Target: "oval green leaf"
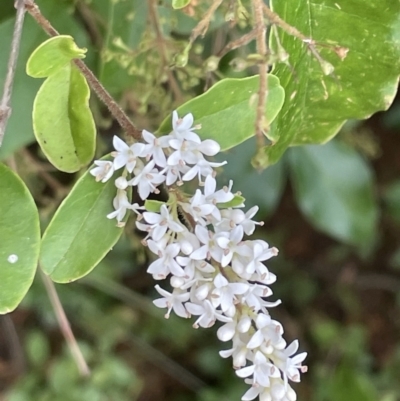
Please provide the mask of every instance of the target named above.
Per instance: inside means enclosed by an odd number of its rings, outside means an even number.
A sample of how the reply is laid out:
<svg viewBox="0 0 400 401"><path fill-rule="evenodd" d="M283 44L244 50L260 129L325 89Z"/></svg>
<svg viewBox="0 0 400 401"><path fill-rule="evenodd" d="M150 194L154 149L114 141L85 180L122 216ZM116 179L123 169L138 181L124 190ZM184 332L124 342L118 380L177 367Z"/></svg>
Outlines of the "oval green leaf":
<svg viewBox="0 0 400 401"><path fill-rule="evenodd" d="M44 78L56 73L62 68L70 63L72 59L80 58L84 58L87 50L79 48L75 43L73 37L66 35L61 35L49 39L44 42L38 47L34 51L28 59L26 69L27 74L35 78Z"/></svg>
<svg viewBox="0 0 400 401"><path fill-rule="evenodd" d="M254 135L254 128L256 116L257 97L259 86L259 75L241 79L226 78L217 83L205 93L185 103L177 109L179 116L183 116L188 113L192 113L195 119L195 124L201 124L202 128L196 132L202 139L212 139L218 142L222 150L227 150L243 142ZM266 104L266 120L270 123L275 119L283 104L285 95L284 90L279 84L279 80L275 75L268 74L268 96ZM164 120L159 129L159 134L168 133L171 129L171 115Z"/></svg>
<svg viewBox="0 0 400 401"><path fill-rule="evenodd" d="M65 172L74 172L90 162L94 156L96 131L94 121L88 104L90 92L86 79L74 65L68 64L45 80L36 96L33 109L33 125L36 138L44 153L52 164L58 169Z"/></svg>
<svg viewBox="0 0 400 401"><path fill-rule="evenodd" d="M244 204L245 200L245 199L243 196L235 194L233 199L231 201L222 203L217 203L217 205L216 205L219 209L232 208L238 207Z"/></svg>
<svg viewBox="0 0 400 401"><path fill-rule="evenodd" d="M279 35L281 45L290 56L289 61L292 65L277 64L273 71L279 78L286 92L285 103L270 132L274 140L273 146L264 148L270 165L275 163L289 146L323 143L335 136L346 120L351 118L364 119L377 111L387 109L392 102L397 90L400 67L400 48L399 44L400 30L400 2L389 0L374 2L359 0L348 0L340 2L336 0L322 0L308 1L289 0L285 1L271 1L275 12L288 23L294 26L317 43L316 47L325 61L323 66L307 50L307 46L300 40L280 30ZM333 73L327 77L324 70L328 63L334 67ZM277 40L271 35L271 48L278 51Z"/></svg>
<svg viewBox="0 0 400 401"><path fill-rule="evenodd" d="M30 287L34 277L38 260L40 244L40 229L38 212L32 196L21 179L11 170L0 163L0 209L3 213L0 213L0 314L8 313L16 308L23 298Z"/></svg>
<svg viewBox="0 0 400 401"><path fill-rule="evenodd" d="M97 182L88 170L77 182L65 200L61 204L43 235L40 256L40 265L43 271L51 277L55 282L64 283L76 280L88 274L104 257L118 240L124 230L116 226L116 219L109 220L105 216L113 211L113 199L116 195L116 187L112 178L104 184ZM125 220L129 217L127 213Z"/></svg>
<svg viewBox="0 0 400 401"><path fill-rule="evenodd" d="M370 168L355 150L337 141L332 141L322 146L312 145L304 146L291 150L289 154L290 166L295 195L300 208L312 224L322 231L341 241L358 246L364 249L370 246L375 236L378 210L373 188L373 180Z"/></svg>
<svg viewBox="0 0 400 401"><path fill-rule="evenodd" d="M175 9L180 9L186 7L192 1L190 0L172 0L172 7Z"/></svg>

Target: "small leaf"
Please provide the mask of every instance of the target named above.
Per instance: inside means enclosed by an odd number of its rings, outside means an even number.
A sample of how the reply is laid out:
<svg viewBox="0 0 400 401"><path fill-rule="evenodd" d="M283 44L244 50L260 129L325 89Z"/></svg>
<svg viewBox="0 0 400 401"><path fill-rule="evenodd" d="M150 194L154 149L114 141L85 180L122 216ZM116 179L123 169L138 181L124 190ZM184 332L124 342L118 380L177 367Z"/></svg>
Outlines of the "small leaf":
<svg viewBox="0 0 400 401"><path fill-rule="evenodd" d="M38 142L50 162L58 169L65 172L75 172L92 160L95 150L95 139L96 131L94 121L88 103L90 91L85 78L74 65L67 64L56 73L47 78L38 92L34 102L33 115L34 132Z"/></svg>
<svg viewBox="0 0 400 401"><path fill-rule="evenodd" d="M163 202L155 200L146 200L144 205L146 210L150 212L159 213L161 206L165 204L165 202Z"/></svg>
<svg viewBox="0 0 400 401"><path fill-rule="evenodd" d="M236 194L232 200L228 202L221 203L217 203L217 206L219 209L230 208L238 207L244 204L245 200L245 199L243 196L239 195Z"/></svg>
<svg viewBox="0 0 400 401"><path fill-rule="evenodd" d="M64 283L76 280L88 274L103 258L110 250L122 234L123 229L116 226L116 220L107 219L106 215L113 211L113 199L116 195L116 189L113 178L109 180L104 184L96 182L93 176L87 171L77 182L65 200L63 201L43 235L40 257L41 268L56 282ZM126 215L124 221L128 220Z"/></svg>
<svg viewBox="0 0 400 401"><path fill-rule="evenodd" d="M34 277L38 260L40 241L40 231L38 211L31 195L23 182L14 172L4 165L0 163L0 211L0 265L0 314L8 313L16 308L23 298L30 287Z"/></svg>
<svg viewBox="0 0 400 401"><path fill-rule="evenodd" d="M241 79L226 78L217 83L205 93L185 103L177 109L180 118L188 113L192 113L195 119L195 124L201 124L202 128L197 131L198 135L204 139L212 139L218 142L222 150L226 150L235 146L253 136L256 116L257 98L259 86L259 75ZM266 104L266 119L269 124L274 120L283 105L284 97L284 89L280 86L278 77L268 74L268 96ZM158 133L168 133L171 129L171 116L164 119Z"/></svg>
<svg viewBox="0 0 400 401"><path fill-rule="evenodd" d="M322 231L346 243L356 245L364 249L370 245L375 236L377 217L377 204L373 192L373 186L372 175L369 167L355 150L337 141L333 141L322 146L310 145L292 149L289 155L291 171L296 198L301 210L314 225Z"/></svg>
<svg viewBox="0 0 400 401"><path fill-rule="evenodd" d="M80 49L75 43L73 37L66 35L61 35L49 39L44 42L38 47L35 50L28 59L26 69L27 74L35 78L44 78L56 73L62 68L70 63L74 58L85 58L86 49Z"/></svg>
<svg viewBox="0 0 400 401"><path fill-rule="evenodd" d="M186 7L192 1L190 0L172 0L172 7L175 9L180 9Z"/></svg>

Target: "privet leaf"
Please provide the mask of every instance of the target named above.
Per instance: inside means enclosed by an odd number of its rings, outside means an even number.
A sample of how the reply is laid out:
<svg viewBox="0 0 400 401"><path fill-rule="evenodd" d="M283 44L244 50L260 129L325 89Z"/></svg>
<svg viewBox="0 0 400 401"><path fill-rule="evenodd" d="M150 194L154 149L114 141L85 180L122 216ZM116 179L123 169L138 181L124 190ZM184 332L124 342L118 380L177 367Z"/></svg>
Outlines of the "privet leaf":
<svg viewBox="0 0 400 401"><path fill-rule="evenodd" d="M290 67L281 63L276 65L273 72L280 80L286 92L285 103L273 125L270 133L275 143L265 149L268 164L274 164L289 146L307 144L324 143L333 137L347 119L354 118L360 119L368 117L376 111L388 109L396 93L400 67L400 2L389 0L378 1L348 0L340 2L336 0L316 0L312 2L295 0L271 1L275 12L288 23L294 26L317 43L316 47L325 61L322 66L307 50L307 46L300 40L279 29L279 41L289 56ZM276 38L271 35L271 47L279 51ZM325 75L330 64L335 68L331 75Z"/></svg>
<svg viewBox="0 0 400 401"><path fill-rule="evenodd" d="M165 202L154 200L146 200L145 203L145 209L150 212L159 213L161 208L161 206L165 204Z"/></svg>
<svg viewBox="0 0 400 401"><path fill-rule="evenodd" d="M26 71L29 76L36 78L44 78L56 73L63 67L69 64L73 59L85 57L86 49L80 49L75 43L73 37L66 35L61 35L49 39L36 48L27 61Z"/></svg>
<svg viewBox="0 0 400 401"><path fill-rule="evenodd" d="M172 0L172 7L175 9L180 9L185 7L192 1L190 0Z"/></svg>
<svg viewBox="0 0 400 401"><path fill-rule="evenodd" d="M38 212L32 197L22 180L12 171L12 170L0 163L0 216L0 315L15 309L21 301L32 284L37 265L40 245L40 229Z"/></svg>
<svg viewBox="0 0 400 401"><path fill-rule="evenodd" d="M301 210L312 223L322 231L341 241L364 248L370 246L375 234L377 219L377 204L373 193L372 180L372 175L369 167L355 150L337 141L333 141L322 146L312 145L304 146L291 150L289 155L291 171L296 198Z"/></svg>
<svg viewBox="0 0 400 401"><path fill-rule="evenodd" d="M84 76L73 64L68 63L55 73L48 77L39 90L35 99L33 111L33 123L35 135L40 146L49 160L57 169L67 172L75 172L92 160L95 150L95 139L96 131L94 121L88 103L90 91Z"/></svg>
<svg viewBox="0 0 400 401"><path fill-rule="evenodd" d="M113 211L113 199L116 195L116 188L113 179L108 180L105 184L96 182L93 176L87 171L77 182L72 190L60 206L46 230L43 237L40 255L41 268L56 282L64 283L76 280L88 274L103 258L110 250L122 234L123 229L116 226L116 219L108 220L105 216ZM128 216L127 212L125 222Z"/></svg>
<svg viewBox="0 0 400 401"><path fill-rule="evenodd" d="M10 156L13 152L35 140L32 122L32 114L28 111L32 109L35 96L41 84L40 80L33 79L26 74L26 63L33 50L48 38L44 31L33 18L25 18L22 35L18 60L16 68L11 105L13 111L8 122L3 143L0 149L0 161ZM40 0L40 7L42 14L46 16L59 31L69 34L81 45L90 47L90 43L87 32L70 11L71 5L67 2L54 2L54 0ZM14 17L0 23L0 54L8 55L13 34L14 26ZM2 56L0 60L0 88L3 88L4 82L7 72L8 56ZM1 2L3 12L3 6L8 2ZM2 14L1 18L7 16Z"/></svg>
<svg viewBox="0 0 400 401"><path fill-rule="evenodd" d="M214 139L220 144L222 150L226 150L239 144L254 135L254 128L256 116L256 109L259 84L259 75L241 79L226 78L217 83L205 93L185 103L177 109L179 116L183 116L188 113L192 113L196 124L201 124L202 128L197 131L198 135L204 139ZM266 104L266 120L270 123L275 119L283 104L285 93L276 76L268 74L268 96ZM168 133L171 129L171 116L168 116L161 125L159 133Z"/></svg>

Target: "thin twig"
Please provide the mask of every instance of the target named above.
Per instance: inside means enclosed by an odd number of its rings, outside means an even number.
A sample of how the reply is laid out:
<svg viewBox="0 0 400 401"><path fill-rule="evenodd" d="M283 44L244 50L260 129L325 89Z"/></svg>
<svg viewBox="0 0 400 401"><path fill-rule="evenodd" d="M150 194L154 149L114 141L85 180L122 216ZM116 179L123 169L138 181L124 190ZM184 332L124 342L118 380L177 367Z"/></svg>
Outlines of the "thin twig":
<svg viewBox="0 0 400 401"><path fill-rule="evenodd" d="M16 0L15 6L16 4L17 11L10 53L7 70L7 74L4 85L3 95L0 104L0 148L3 141L8 120L11 114L11 108L10 104L11 100L12 90L15 74L21 39L23 25L25 13L24 0Z"/></svg>
<svg viewBox="0 0 400 401"><path fill-rule="evenodd" d="M150 16L153 22L154 27L156 34L157 39L157 43L163 62L163 68L165 68L168 76L168 80L171 88L174 94L176 102L181 104L182 100L182 94L180 90L179 86L171 70L168 65L169 64L168 57L164 41L164 38L162 34L159 22L159 18L157 8L157 4L156 0L150 0Z"/></svg>
<svg viewBox="0 0 400 401"><path fill-rule="evenodd" d="M87 80L90 86L100 99L108 108L110 112L117 121L126 134L133 137L134 139L138 140L142 139L141 132L131 121L123 110L112 97L82 60L77 59L73 61L80 70ZM39 8L33 0L25 0L25 8L49 36L59 36L58 32L51 24L41 13Z"/></svg>
<svg viewBox="0 0 400 401"><path fill-rule="evenodd" d="M191 45L197 38L200 35L204 36L207 30L210 23L211 19L218 7L222 4L223 0L214 0L212 5L210 7L206 12L203 18L197 25L193 30L190 36L190 37L189 41Z"/></svg>
<svg viewBox="0 0 400 401"><path fill-rule="evenodd" d="M251 41L256 38L257 34L257 30L253 30L237 39L230 42L218 53L218 57L222 58L224 56L230 51L238 48L247 44Z"/></svg>
<svg viewBox="0 0 400 401"><path fill-rule="evenodd" d="M72 355L73 359L74 359L79 371L82 376L90 376L90 371L88 366L78 345L74 335L72 331L68 320L59 298L56 290L54 284L48 276L41 272L41 276L44 283L51 303L57 319L60 329L66 341Z"/></svg>
<svg viewBox="0 0 400 401"><path fill-rule="evenodd" d="M257 144L260 149L264 146L265 142L264 132L268 129L267 122L265 120L265 105L268 94L268 83L267 79L268 67L266 58L267 56L266 33L266 25L264 21L263 8L264 3L263 0L254 0L252 2L255 20L255 28L257 33L256 40L257 52L262 58L262 59L259 65L259 82L258 101L256 113L255 134L256 132Z"/></svg>

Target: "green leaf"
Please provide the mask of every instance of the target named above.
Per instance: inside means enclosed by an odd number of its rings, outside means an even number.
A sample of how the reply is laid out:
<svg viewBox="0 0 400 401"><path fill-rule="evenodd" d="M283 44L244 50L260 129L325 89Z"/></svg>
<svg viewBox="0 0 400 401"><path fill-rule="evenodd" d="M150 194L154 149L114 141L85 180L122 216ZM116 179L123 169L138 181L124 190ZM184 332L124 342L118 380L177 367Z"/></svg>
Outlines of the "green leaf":
<svg viewBox="0 0 400 401"><path fill-rule="evenodd" d="M355 150L337 141L333 141L322 146L310 145L292 149L289 155L291 171L296 198L300 208L313 225L322 231L341 241L364 248L370 246L375 236L377 217L377 205L373 190L373 178L369 167Z"/></svg>
<svg viewBox="0 0 400 401"><path fill-rule="evenodd" d="M167 203L155 200L146 200L145 203L145 209L150 212L159 213L162 205L166 204Z"/></svg>
<svg viewBox="0 0 400 401"><path fill-rule="evenodd" d="M44 78L56 73L62 68L70 63L73 59L85 57L86 49L80 49L76 44L71 36L65 35L61 35L49 39L41 44L31 55L28 60L26 68L27 74L35 78Z"/></svg>
<svg viewBox="0 0 400 401"><path fill-rule="evenodd" d="M233 199L231 201L222 203L217 203L217 207L220 209L229 208L239 207L240 205L244 204L245 200L245 199L243 196L235 194Z"/></svg>
<svg viewBox="0 0 400 401"><path fill-rule="evenodd" d="M88 104L90 91L85 78L75 66L69 63L46 79L36 96L33 111L33 121L35 136L43 151L49 160L57 169L67 172L74 172L90 162L94 156L96 131L94 121Z"/></svg>
<svg viewBox="0 0 400 401"><path fill-rule="evenodd" d="M47 39L47 35L34 19L27 17L24 21L21 43L11 101L12 113L8 122L3 143L0 149L0 161L9 156L15 151L29 143L35 141L32 125L32 114L28 111L32 110L34 98L41 84L40 80L33 79L26 74L26 63L30 55L34 49ZM90 46L87 33L84 29L83 25L78 22L71 13L71 4L64 2L54 2L54 0L40 0L39 4L41 11L52 23L59 31L73 36L80 47ZM0 24L0 55L0 88L3 88L7 70L7 65L14 25L14 18L5 21ZM87 60L89 64L91 60Z"/></svg>
<svg viewBox="0 0 400 401"><path fill-rule="evenodd" d="M180 117L188 113L192 113L195 119L195 124L201 124L202 128L197 133L204 139L214 139L220 144L222 150L227 150L243 142L254 135L254 129L256 114L257 95L259 87L259 75L241 79L228 78L221 80L205 93L180 106L177 110ZM266 104L266 118L269 123L273 121L281 109L284 99L284 89L279 85L279 80L275 75L268 74L268 98ZM168 116L161 125L159 133L168 133L171 129L171 116Z"/></svg>
<svg viewBox="0 0 400 401"><path fill-rule="evenodd" d="M172 7L175 9L180 9L185 7L192 1L190 0L172 0Z"/></svg>
<svg viewBox="0 0 400 401"><path fill-rule="evenodd" d="M8 313L16 308L21 301L32 284L38 261L40 242L40 229L38 212L32 197L22 180L10 169L4 165L0 163L0 211L0 265L0 314Z"/></svg>
<svg viewBox="0 0 400 401"><path fill-rule="evenodd" d="M105 184L97 182L88 170L78 181L65 200L63 201L43 235L40 257L41 268L56 282L64 283L76 280L88 274L103 258L110 250L122 234L123 229L116 226L116 220L107 219L106 215L113 211L113 199L116 195L116 188L113 179L108 180Z"/></svg>
<svg viewBox="0 0 400 401"><path fill-rule="evenodd" d="M265 149L269 164L275 163L289 146L324 143L334 137L345 121L351 118L364 119L377 111L387 109L392 102L396 92L400 68L400 23L400 2L389 0L376 1L350 0L339 2L335 0L323 0L307 1L290 0L286 1L271 1L275 12L288 23L294 26L317 43L316 47L325 61L334 67L333 74L326 76L316 58L307 52L307 45L300 40L279 30L280 43L289 55L290 67L283 64L277 64L273 72L280 80L287 94L284 105L270 132L275 144ZM277 51L277 42L272 34L271 45ZM342 60L335 51L334 45L341 46L335 50L343 56ZM348 49L347 56L344 49Z"/></svg>

